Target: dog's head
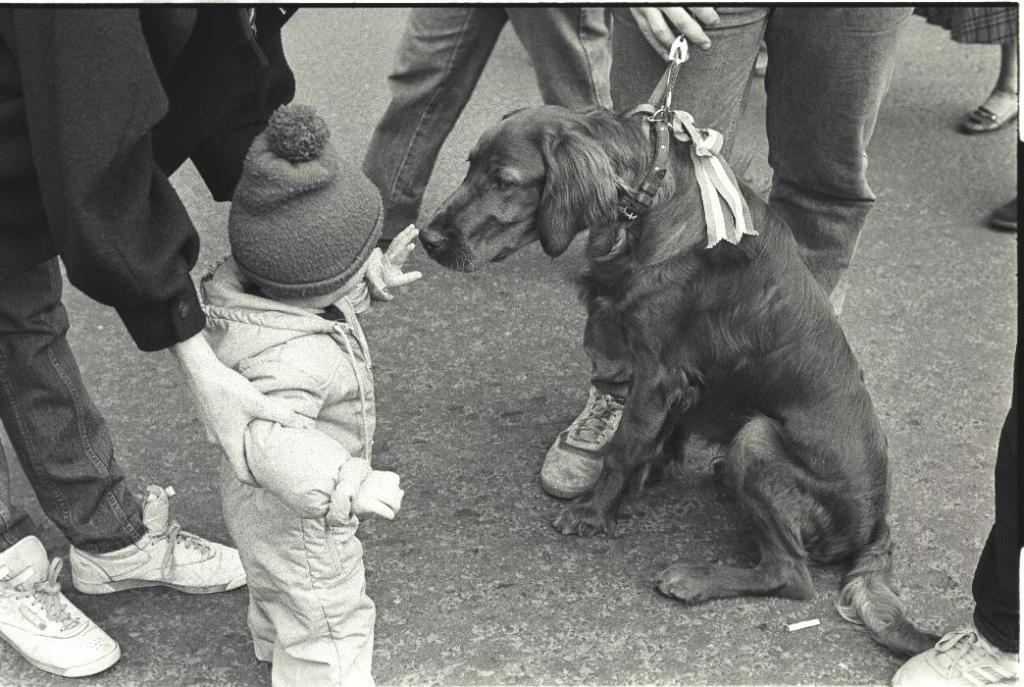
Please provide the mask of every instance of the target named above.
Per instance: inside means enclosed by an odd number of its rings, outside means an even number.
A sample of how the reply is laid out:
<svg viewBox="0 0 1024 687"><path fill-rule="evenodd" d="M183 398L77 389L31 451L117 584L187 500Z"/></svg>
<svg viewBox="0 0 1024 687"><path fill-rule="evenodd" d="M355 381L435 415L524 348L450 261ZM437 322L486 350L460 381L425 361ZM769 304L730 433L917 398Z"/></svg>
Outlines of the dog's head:
<svg viewBox="0 0 1024 687"><path fill-rule="evenodd" d="M458 271L473 271L488 262L496 262L538 239L547 255L556 256L564 252L578 232L615 221L619 184L610 159L597 138L586 128L588 114L578 114L555 105L514 111L482 135L468 157L470 169L458 188L443 202L419 237L428 253L441 264Z"/></svg>

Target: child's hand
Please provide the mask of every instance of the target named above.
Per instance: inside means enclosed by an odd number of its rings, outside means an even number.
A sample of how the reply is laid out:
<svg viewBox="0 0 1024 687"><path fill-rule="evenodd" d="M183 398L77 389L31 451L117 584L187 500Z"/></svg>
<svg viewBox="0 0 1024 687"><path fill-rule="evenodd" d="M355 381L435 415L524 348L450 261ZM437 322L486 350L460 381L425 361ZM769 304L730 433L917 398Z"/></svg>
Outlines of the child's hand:
<svg viewBox="0 0 1024 687"><path fill-rule="evenodd" d="M373 514L389 520L393 519L400 508L404 492L399 486L400 476L393 472L372 470L362 483L352 501L351 512L358 516Z"/></svg>
<svg viewBox="0 0 1024 687"><path fill-rule="evenodd" d="M419 232L411 223L391 242L386 253L382 254L379 249L375 249L368 260L365 276L372 297L378 300L389 301L394 297L388 292L388 288L406 285L421 278L422 274L417 271L403 273L402 268L415 246L414 242Z"/></svg>

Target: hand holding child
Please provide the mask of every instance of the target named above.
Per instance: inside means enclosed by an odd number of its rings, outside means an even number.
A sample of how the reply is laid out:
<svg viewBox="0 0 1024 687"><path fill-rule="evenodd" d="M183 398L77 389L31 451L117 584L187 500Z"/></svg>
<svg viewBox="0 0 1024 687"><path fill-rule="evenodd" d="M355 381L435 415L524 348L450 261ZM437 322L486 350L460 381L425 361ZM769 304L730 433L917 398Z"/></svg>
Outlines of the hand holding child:
<svg viewBox="0 0 1024 687"><path fill-rule="evenodd" d="M400 476L393 472L387 471L372 470L362 483L352 500L351 512L357 516L376 515L389 520L393 519L400 508L404 492L399 486Z"/></svg>
<svg viewBox="0 0 1024 687"><path fill-rule="evenodd" d="M391 287L404 286L423 277L419 271L403 272L402 268L415 246L414 242L419 232L411 223L392 241L386 252L382 254L378 248L373 251L367 261L365 276L371 295L374 299L388 301L394 297L387 291Z"/></svg>

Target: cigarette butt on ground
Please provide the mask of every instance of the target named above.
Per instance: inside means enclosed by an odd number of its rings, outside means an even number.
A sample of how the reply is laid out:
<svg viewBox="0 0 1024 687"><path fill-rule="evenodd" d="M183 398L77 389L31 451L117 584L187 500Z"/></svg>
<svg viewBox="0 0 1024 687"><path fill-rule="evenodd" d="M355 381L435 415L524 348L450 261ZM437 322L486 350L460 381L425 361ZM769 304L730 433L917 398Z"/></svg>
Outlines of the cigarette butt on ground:
<svg viewBox="0 0 1024 687"><path fill-rule="evenodd" d="M820 620L816 618L809 620L803 621L786 625L787 630L791 632L811 627L820 625Z"/></svg>
<svg viewBox="0 0 1024 687"><path fill-rule="evenodd" d="M168 497L173 497L176 493L173 487L172 486L168 486L164 490Z"/></svg>

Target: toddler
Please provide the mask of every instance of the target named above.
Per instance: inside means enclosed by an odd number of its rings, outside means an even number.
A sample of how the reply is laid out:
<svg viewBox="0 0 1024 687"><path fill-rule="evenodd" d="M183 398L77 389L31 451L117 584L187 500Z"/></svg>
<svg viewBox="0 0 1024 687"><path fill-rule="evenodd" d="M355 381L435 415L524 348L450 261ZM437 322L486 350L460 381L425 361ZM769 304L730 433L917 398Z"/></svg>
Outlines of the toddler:
<svg viewBox="0 0 1024 687"><path fill-rule="evenodd" d="M376 244L380 236L382 213L377 193L357 169L337 156L324 121L306 106L281 107L249 150L228 218L232 255L201 280L208 337L222 362L245 375L258 389L316 421L311 429L292 429L266 421L252 421L245 434L245 465L233 468L224 461L221 487L224 516L247 574L250 598L248 619L258 660L271 661L273 685L370 685L375 608L365 589L361 542L356 538L357 517L372 514L391 519L399 509L403 495L396 473L371 469L371 449L375 422L370 353L356 314L368 308L372 297L391 299L387 289L419 279L419 272L401 273L401 267L413 246L416 230L410 225L382 255Z"/></svg>

